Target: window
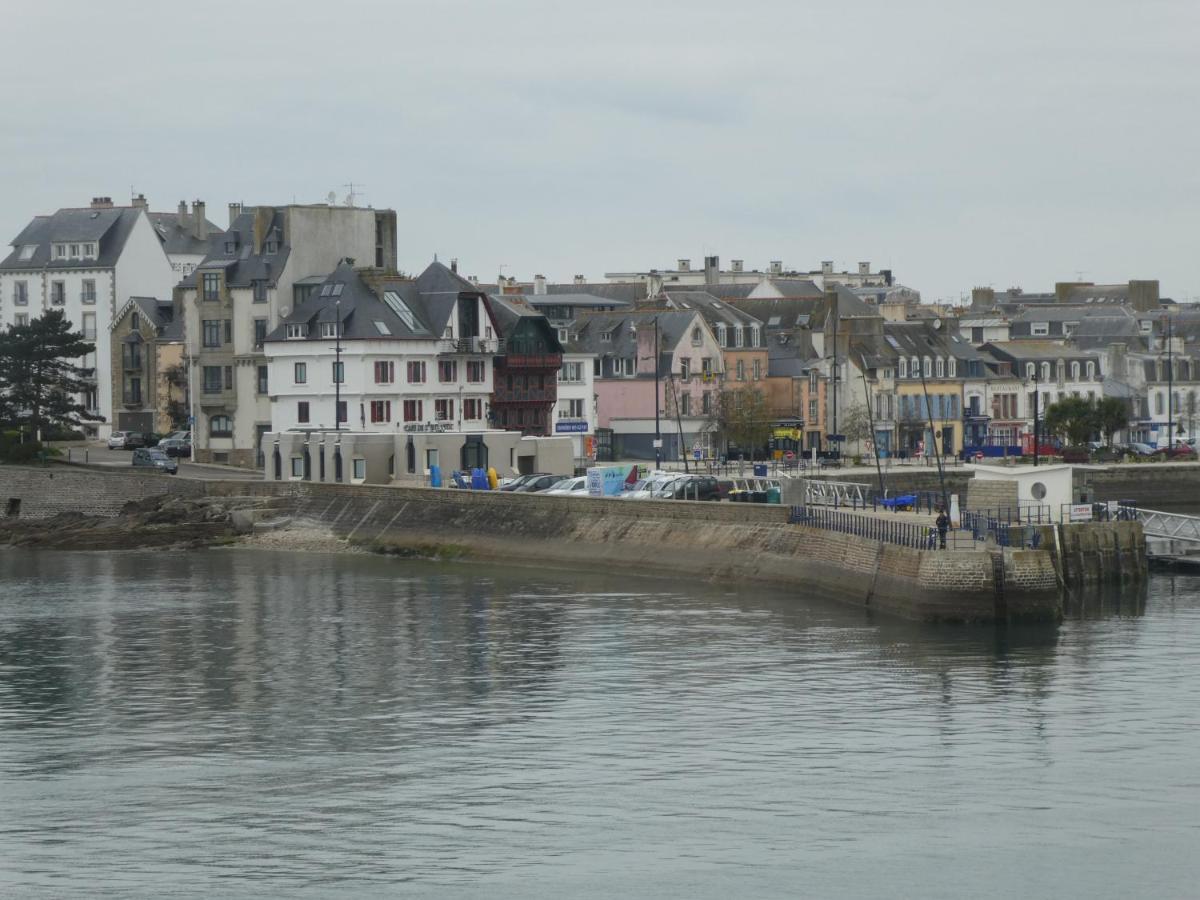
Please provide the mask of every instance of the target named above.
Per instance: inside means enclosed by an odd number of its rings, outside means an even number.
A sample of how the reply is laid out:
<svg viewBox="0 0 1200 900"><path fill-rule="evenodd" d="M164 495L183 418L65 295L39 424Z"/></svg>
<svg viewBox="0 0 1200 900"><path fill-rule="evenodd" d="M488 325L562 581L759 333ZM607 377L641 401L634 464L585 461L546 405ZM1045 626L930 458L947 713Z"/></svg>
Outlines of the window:
<svg viewBox="0 0 1200 900"><path fill-rule="evenodd" d="M945 359L939 356L936 360L936 378L945 378Z"/></svg>
<svg viewBox="0 0 1200 900"><path fill-rule="evenodd" d="M203 366L203 392L209 394L220 393L222 388L222 378L221 367L217 366Z"/></svg>
<svg viewBox="0 0 1200 900"><path fill-rule="evenodd" d="M65 282L61 281L51 281L51 290L50 301L52 305L61 306L65 304Z"/></svg>
<svg viewBox="0 0 1200 900"><path fill-rule="evenodd" d="M233 342L232 329L232 320L224 320L224 340L226 344L230 344Z"/></svg>
<svg viewBox="0 0 1200 900"><path fill-rule="evenodd" d="M702 367L702 376L706 379L711 379L713 375L713 362L712 358L706 357L701 359Z"/></svg>
<svg viewBox="0 0 1200 900"><path fill-rule="evenodd" d="M680 395L680 409L681 415L687 416L691 416L691 393L685 392Z"/></svg>
<svg viewBox="0 0 1200 900"><path fill-rule="evenodd" d="M297 422L301 424L307 424L310 420L310 409L308 401L298 401L297 406Z"/></svg>
<svg viewBox="0 0 1200 900"><path fill-rule="evenodd" d="M80 244L71 244L69 254L71 258L75 258L79 257Z"/></svg>
<svg viewBox="0 0 1200 900"><path fill-rule="evenodd" d="M948 375L951 379L957 377L957 360L953 357L948 360Z"/></svg>
<svg viewBox="0 0 1200 900"><path fill-rule="evenodd" d="M704 391L702 395L702 410L704 414L712 414L712 394L708 391Z"/></svg>
<svg viewBox="0 0 1200 900"><path fill-rule="evenodd" d="M1043 362L1041 366L1041 380L1050 382L1051 376L1050 362Z"/></svg>
<svg viewBox="0 0 1200 900"><path fill-rule="evenodd" d="M303 457L297 456L293 456L291 459L291 476L294 478L302 478L304 473L304 466Z"/></svg>
<svg viewBox="0 0 1200 900"><path fill-rule="evenodd" d="M691 342L693 346L700 346L702 343L702 333L700 327L693 327L691 335Z"/></svg>
<svg viewBox="0 0 1200 900"><path fill-rule="evenodd" d="M598 378L602 376L602 368L601 359L598 357L593 360L593 377Z"/></svg>
<svg viewBox="0 0 1200 900"><path fill-rule="evenodd" d="M303 323L297 324L288 324L286 327L286 337L289 339L302 339L306 337L307 333L307 325Z"/></svg>
<svg viewBox="0 0 1200 900"><path fill-rule="evenodd" d="M757 359L753 361L753 380L759 380L762 378L761 361Z"/></svg>
<svg viewBox="0 0 1200 900"><path fill-rule="evenodd" d="M202 320L202 346L208 348L216 348L221 346L221 324L220 320Z"/></svg>
<svg viewBox="0 0 1200 900"><path fill-rule="evenodd" d="M225 390L233 390L233 370L232 366L223 366L223 372L224 386Z"/></svg>
<svg viewBox="0 0 1200 900"><path fill-rule="evenodd" d="M28 283L25 281L16 281L14 284L14 290L13 297L14 305L21 306L28 305Z"/></svg>
<svg viewBox="0 0 1200 900"><path fill-rule="evenodd" d="M439 421L451 421L454 417L454 401L449 399L437 399L435 402L435 418Z"/></svg>
<svg viewBox="0 0 1200 900"><path fill-rule="evenodd" d="M735 348L742 348L744 344L744 337L743 339L744 332L741 327L734 326L732 329ZM696 343L694 338L692 343Z"/></svg>
<svg viewBox="0 0 1200 900"><path fill-rule="evenodd" d="M208 301L216 301L220 299L221 289L221 276L219 272L203 273L202 282L203 300Z"/></svg>
<svg viewBox="0 0 1200 900"><path fill-rule="evenodd" d="M423 420L423 401L419 400L405 400L403 404L403 417L405 422L417 422Z"/></svg>
<svg viewBox="0 0 1200 900"><path fill-rule="evenodd" d="M485 363L481 360L467 360L467 383L484 383L486 376ZM575 380L581 381L583 377L579 373L581 367L579 363L572 363L566 365L575 367L576 376Z"/></svg>
<svg viewBox="0 0 1200 900"><path fill-rule="evenodd" d="M27 313L17 313L14 317L14 325L18 327L23 327L28 325L29 317Z"/></svg>
<svg viewBox="0 0 1200 900"><path fill-rule="evenodd" d="M374 364L374 379L376 384L390 384L394 382L394 363L391 361L376 361Z"/></svg>
<svg viewBox="0 0 1200 900"><path fill-rule="evenodd" d="M217 415L210 418L210 436L215 437L232 437L232 420L229 416L223 415Z"/></svg>
<svg viewBox="0 0 1200 900"><path fill-rule="evenodd" d="M923 369L925 378L931 378L933 375L933 362L931 357L925 357L923 361L925 365Z"/></svg>
<svg viewBox="0 0 1200 900"><path fill-rule="evenodd" d="M739 359L736 363L736 377L738 381L745 381L745 360Z"/></svg>
<svg viewBox="0 0 1200 900"><path fill-rule="evenodd" d="M572 399L568 401L567 416L570 418L584 418L584 403L583 399Z"/></svg>
<svg viewBox="0 0 1200 900"><path fill-rule="evenodd" d="M96 303L96 283L94 279L84 279L81 284L81 303L88 305L92 305Z"/></svg>
<svg viewBox="0 0 1200 900"><path fill-rule="evenodd" d="M24 245L21 250L20 256L20 260L25 261L32 259L37 249L37 245Z"/></svg>
<svg viewBox="0 0 1200 900"><path fill-rule="evenodd" d="M755 348L762 346L760 338L761 337L759 328L756 324L750 327L749 336L749 346Z"/></svg>
<svg viewBox="0 0 1200 900"><path fill-rule="evenodd" d="M269 393L268 388L268 367L265 365L259 365L257 368L257 393L261 395L265 395Z"/></svg>
<svg viewBox="0 0 1200 900"><path fill-rule="evenodd" d="M1046 322L1032 322L1030 328L1030 332L1032 336L1048 336L1049 332L1049 324Z"/></svg>
<svg viewBox="0 0 1200 900"><path fill-rule="evenodd" d="M600 343L611 343L612 341L613 333L610 329L609 331L605 331L600 334Z"/></svg>
<svg viewBox="0 0 1200 900"><path fill-rule="evenodd" d="M691 357L682 357L680 361L680 372L682 380L686 382L690 380L691 376Z"/></svg>
<svg viewBox="0 0 1200 900"><path fill-rule="evenodd" d="M1079 361L1073 361L1071 364L1071 380L1076 381L1080 380L1081 367Z"/></svg>
<svg viewBox="0 0 1200 900"><path fill-rule="evenodd" d="M333 383L338 384L344 383L344 363L340 361L334 361L331 366L331 376Z"/></svg>
<svg viewBox="0 0 1200 900"><path fill-rule="evenodd" d="M1086 364L1086 376L1088 380L1094 380L1095 376L1095 363L1092 361L1088 361Z"/></svg>
<svg viewBox="0 0 1200 900"><path fill-rule="evenodd" d="M364 480L366 475L366 462L365 458L352 458L352 478L356 480Z"/></svg>
<svg viewBox="0 0 1200 900"><path fill-rule="evenodd" d="M407 381L411 384L423 384L426 380L426 363L423 361L409 361L407 364Z"/></svg>
<svg viewBox="0 0 1200 900"><path fill-rule="evenodd" d="M900 379L908 377L908 368L907 359L901 357L898 362L899 367L898 370Z"/></svg>
<svg viewBox="0 0 1200 900"><path fill-rule="evenodd" d="M614 368L614 374L617 375L629 377L634 374L633 358L619 358L613 360Z"/></svg>
<svg viewBox="0 0 1200 900"><path fill-rule="evenodd" d="M307 379L306 363L302 362L296 362L294 365L294 384L305 384Z"/></svg>
<svg viewBox="0 0 1200 900"><path fill-rule="evenodd" d="M387 336L391 335L391 330L384 321L375 320L373 324L378 334L383 336Z"/></svg>
<svg viewBox="0 0 1200 900"><path fill-rule="evenodd" d="M230 240L224 241L224 250L227 255L232 255L236 253L236 241Z"/></svg>
<svg viewBox="0 0 1200 900"><path fill-rule="evenodd" d="M819 418L818 413L818 400L814 399L809 399L808 418L809 423L817 423Z"/></svg>
<svg viewBox="0 0 1200 900"><path fill-rule="evenodd" d="M254 345L255 349L261 349L265 341L265 337L267 332L267 319L258 318L253 320L254 330Z"/></svg>
<svg viewBox="0 0 1200 900"><path fill-rule="evenodd" d="M1155 407L1156 415L1162 415L1165 411L1164 395L1161 393L1155 393Z"/></svg>
<svg viewBox="0 0 1200 900"><path fill-rule="evenodd" d="M419 329L414 315L398 293L391 291L385 291L384 296L384 301L389 307L401 320L410 331L415 332L419 330L424 331L424 327Z"/></svg>
<svg viewBox="0 0 1200 900"><path fill-rule="evenodd" d="M54 255L56 259L66 258L67 253L67 248L65 244L56 244L54 247Z"/></svg>
<svg viewBox="0 0 1200 900"><path fill-rule="evenodd" d="M142 369L141 345L137 343L125 343L123 346L123 367L126 369Z"/></svg>
<svg viewBox="0 0 1200 900"><path fill-rule="evenodd" d="M132 405L139 405L142 403L141 380L141 376L133 376L126 379L124 390L124 403Z"/></svg>
<svg viewBox="0 0 1200 900"><path fill-rule="evenodd" d="M375 400L370 402L370 421L373 423L386 423L391 421L391 401L387 400Z"/></svg>
<svg viewBox="0 0 1200 900"><path fill-rule="evenodd" d="M453 383L457 381L457 362L452 360L443 360L438 363L439 382L444 383Z"/></svg>
<svg viewBox="0 0 1200 900"><path fill-rule="evenodd" d="M84 256L89 258L95 256L95 243L85 243L84 246Z"/></svg>
<svg viewBox="0 0 1200 900"><path fill-rule="evenodd" d="M348 421L347 405L348 401L342 400L336 402L336 406L337 424L344 423Z"/></svg>
<svg viewBox="0 0 1200 900"><path fill-rule="evenodd" d="M321 338L334 339L339 337L338 322L322 322L320 325L320 334Z"/></svg>
<svg viewBox="0 0 1200 900"><path fill-rule="evenodd" d="M96 336L96 313L92 312L90 313L83 313L82 318L83 337L88 340L94 340Z"/></svg>
<svg viewBox="0 0 1200 900"><path fill-rule="evenodd" d="M715 326L715 337L718 344L722 347L727 347L726 329L724 323L717 322Z"/></svg>
<svg viewBox="0 0 1200 900"><path fill-rule="evenodd" d="M278 241L271 241L267 241L265 247L265 252L268 254L277 254L279 247Z"/></svg>
<svg viewBox="0 0 1200 900"><path fill-rule="evenodd" d="M253 281L253 302L267 302L267 281L259 279Z"/></svg>
<svg viewBox="0 0 1200 900"><path fill-rule="evenodd" d="M483 402L479 399L464 399L463 404L463 418L472 421L480 420L483 416L482 412Z"/></svg>

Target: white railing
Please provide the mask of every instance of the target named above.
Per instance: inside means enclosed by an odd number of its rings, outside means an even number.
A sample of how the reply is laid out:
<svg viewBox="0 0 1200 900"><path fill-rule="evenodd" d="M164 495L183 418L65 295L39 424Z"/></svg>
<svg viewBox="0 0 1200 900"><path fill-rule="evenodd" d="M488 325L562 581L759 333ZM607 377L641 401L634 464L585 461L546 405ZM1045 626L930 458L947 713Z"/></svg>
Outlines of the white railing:
<svg viewBox="0 0 1200 900"><path fill-rule="evenodd" d="M866 505L870 486L858 483L811 479L805 481L805 505L816 506L844 506L861 508Z"/></svg>

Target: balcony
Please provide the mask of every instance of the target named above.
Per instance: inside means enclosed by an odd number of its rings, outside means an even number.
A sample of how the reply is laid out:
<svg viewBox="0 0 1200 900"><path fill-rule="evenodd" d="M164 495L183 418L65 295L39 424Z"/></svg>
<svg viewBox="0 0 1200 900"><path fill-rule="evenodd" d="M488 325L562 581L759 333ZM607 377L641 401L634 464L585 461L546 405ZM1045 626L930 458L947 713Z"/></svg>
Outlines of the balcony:
<svg viewBox="0 0 1200 900"><path fill-rule="evenodd" d="M562 354L508 354L504 357L506 369L535 369L556 370L562 367Z"/></svg>
<svg viewBox="0 0 1200 900"><path fill-rule="evenodd" d="M554 402L557 398L556 391L552 389L525 388L515 388L511 390L504 388L497 388L494 394L493 403L531 403Z"/></svg>
<svg viewBox="0 0 1200 900"><path fill-rule="evenodd" d="M444 339L439 342L438 354L447 355L496 354L499 350L499 342L495 339L472 337L459 339Z"/></svg>

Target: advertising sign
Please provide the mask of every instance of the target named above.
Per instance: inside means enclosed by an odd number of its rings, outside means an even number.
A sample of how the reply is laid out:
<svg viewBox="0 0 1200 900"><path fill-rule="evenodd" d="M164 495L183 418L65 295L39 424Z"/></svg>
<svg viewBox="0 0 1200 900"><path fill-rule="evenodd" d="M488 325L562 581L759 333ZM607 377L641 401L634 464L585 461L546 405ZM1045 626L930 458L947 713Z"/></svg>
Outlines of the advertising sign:
<svg viewBox="0 0 1200 900"><path fill-rule="evenodd" d="M1091 504L1074 504L1069 507L1069 522L1084 522L1091 521L1092 517L1092 508Z"/></svg>
<svg viewBox="0 0 1200 900"><path fill-rule="evenodd" d="M618 496L624 491L626 483L631 483L637 480L639 470L637 464L624 464L620 465L591 467L587 471L587 493L591 496Z"/></svg>
<svg viewBox="0 0 1200 900"><path fill-rule="evenodd" d="M555 433L586 433L588 430L588 424L586 420L561 420L556 422Z"/></svg>

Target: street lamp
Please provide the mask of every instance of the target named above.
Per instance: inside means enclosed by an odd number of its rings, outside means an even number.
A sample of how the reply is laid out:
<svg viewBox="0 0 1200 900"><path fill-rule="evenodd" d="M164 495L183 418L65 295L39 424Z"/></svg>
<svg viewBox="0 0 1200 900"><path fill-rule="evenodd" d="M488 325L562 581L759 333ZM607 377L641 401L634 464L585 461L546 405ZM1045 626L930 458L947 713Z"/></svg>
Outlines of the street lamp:
<svg viewBox="0 0 1200 900"><path fill-rule="evenodd" d="M335 365L334 369L335 379L335 431L340 433L340 389L342 378L340 335L340 298L335 301Z"/></svg>
<svg viewBox="0 0 1200 900"><path fill-rule="evenodd" d="M655 385L654 394L655 416L655 436L654 440L655 462L655 470L661 469L662 444L660 422L660 356L658 322L658 315L653 318L654 332L654 340L653 357L655 369Z"/></svg>
<svg viewBox="0 0 1200 900"><path fill-rule="evenodd" d="M1040 419L1039 364L1034 362L1032 380L1034 389L1033 394L1033 416L1034 420L1033 441L1034 448L1033 455L1035 467L1039 465L1040 457Z"/></svg>

